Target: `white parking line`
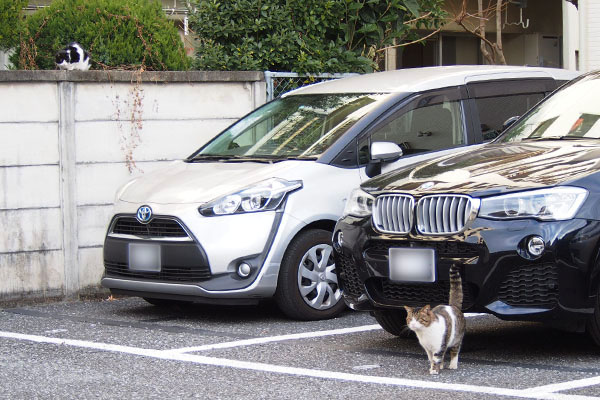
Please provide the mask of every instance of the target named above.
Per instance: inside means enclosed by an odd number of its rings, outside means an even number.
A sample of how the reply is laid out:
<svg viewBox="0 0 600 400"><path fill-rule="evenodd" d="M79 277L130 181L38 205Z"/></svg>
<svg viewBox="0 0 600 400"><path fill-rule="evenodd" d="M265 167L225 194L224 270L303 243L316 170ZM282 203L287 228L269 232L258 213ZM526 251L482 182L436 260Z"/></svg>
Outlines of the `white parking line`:
<svg viewBox="0 0 600 400"><path fill-rule="evenodd" d="M534 394L538 391L545 393L556 392L560 391L576 389L600 384L600 377L596 377L588 378L572 381L553 384L541 386L533 388L527 389L527 392Z"/></svg>
<svg viewBox="0 0 600 400"><path fill-rule="evenodd" d="M440 390L528 398L557 400L576 399L599 399L596 397L565 395L554 392L558 389L562 390L555 385L543 386L524 390L462 384L457 384L386 377L362 375L330 371L291 367L195 355L178 353L171 351L158 350L78 340L56 338L0 331L0 337L12 339L59 345L63 345L129 354L159 359L180 361L212 366L232 368L323 379L329 379L365 383L390 385L435 390ZM588 380L589 385L599 384L598 378ZM582 387L583 380L578 382L578 387ZM564 382L566 390L569 383Z"/></svg>
<svg viewBox="0 0 600 400"><path fill-rule="evenodd" d="M172 353L184 353L204 351L237 347L243 346L256 345L274 342L311 338L352 333L362 332L382 329L379 324L375 324L371 325L368 325L356 327L303 333L273 336L264 338L258 338L235 341L183 348L170 350ZM468 313L464 316L468 318L489 314L475 313Z"/></svg>
<svg viewBox="0 0 600 400"><path fill-rule="evenodd" d="M183 353L203 351L253 345L282 341L312 338L335 335L362 332L382 329L379 324L375 324L371 325L368 325L350 328L346 328L331 330L282 335L260 338L249 339L236 341L197 346L183 348L170 350L173 353Z"/></svg>

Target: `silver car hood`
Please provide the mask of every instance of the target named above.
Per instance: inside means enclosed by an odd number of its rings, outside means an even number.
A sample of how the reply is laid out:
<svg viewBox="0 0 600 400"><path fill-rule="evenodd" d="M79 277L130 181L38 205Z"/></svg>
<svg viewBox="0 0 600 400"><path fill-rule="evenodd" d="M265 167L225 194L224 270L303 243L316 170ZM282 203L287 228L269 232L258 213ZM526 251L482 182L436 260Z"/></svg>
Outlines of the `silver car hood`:
<svg viewBox="0 0 600 400"><path fill-rule="evenodd" d="M259 181L274 177L285 179L299 179L289 177L298 176L298 167L305 168L317 164L313 161L283 161L275 163L243 162L203 162L189 163L177 160L168 166L146 174L127 183L118 191L118 198L122 201L136 203L176 204L199 203L207 202L221 196L229 194Z"/></svg>

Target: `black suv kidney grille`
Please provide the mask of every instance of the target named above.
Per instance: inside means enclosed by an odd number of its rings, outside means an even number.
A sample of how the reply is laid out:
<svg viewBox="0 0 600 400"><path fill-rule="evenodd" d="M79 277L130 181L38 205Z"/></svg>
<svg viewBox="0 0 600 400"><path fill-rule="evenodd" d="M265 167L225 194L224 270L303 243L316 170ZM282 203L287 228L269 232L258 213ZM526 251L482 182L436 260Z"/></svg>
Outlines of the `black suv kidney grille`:
<svg viewBox="0 0 600 400"><path fill-rule="evenodd" d="M389 247L428 248L432 248L436 251L436 256L440 258L471 258L479 256L480 245L461 242L443 241L395 241L391 242L379 241L371 241L365 252L365 256L378 258L385 257L387 261Z"/></svg>
<svg viewBox="0 0 600 400"><path fill-rule="evenodd" d="M381 281L381 291L379 295L386 301L390 301L397 302L402 305L424 306L428 304L432 306L443 304L448 304L449 290L449 281L439 281L434 283L420 284L411 284L393 282L383 278ZM463 280L463 309L469 309L474 303L474 293L477 290Z"/></svg>
<svg viewBox="0 0 600 400"><path fill-rule="evenodd" d="M420 233L427 234L448 234L460 232L474 215L478 208L470 197L459 195L437 195L424 197L418 201L416 209L417 228Z"/></svg>
<svg viewBox="0 0 600 400"><path fill-rule="evenodd" d="M359 279L357 271L356 266L351 257L339 253L337 260L336 269L340 276L343 281L343 290L354 297L358 297L362 295L363 291L363 285Z"/></svg>
<svg viewBox="0 0 600 400"><path fill-rule="evenodd" d="M372 218L374 226L381 232L401 234L410 232L413 225L413 220L414 200L412 196L406 195L396 195L390 194L377 197L373 206L373 214Z"/></svg>
<svg viewBox="0 0 600 400"><path fill-rule="evenodd" d="M112 262L104 260L106 276L116 276L128 278L150 279L157 281L182 282L194 282L209 279L211 276L210 270L208 266L193 266L189 267L175 266L167 266L163 265L160 272L150 272L130 270L126 263Z"/></svg>
<svg viewBox="0 0 600 400"><path fill-rule="evenodd" d="M179 223L175 220L164 218L155 218L147 224L143 224L133 217L119 217L114 224L111 233L129 235L145 238L184 238L188 237L187 233Z"/></svg>
<svg viewBox="0 0 600 400"><path fill-rule="evenodd" d="M511 306L546 306L555 304L558 297L558 273L557 266L552 264L543 264L541 265L532 265L519 268L508 273L500 286L498 294L498 299Z"/></svg>

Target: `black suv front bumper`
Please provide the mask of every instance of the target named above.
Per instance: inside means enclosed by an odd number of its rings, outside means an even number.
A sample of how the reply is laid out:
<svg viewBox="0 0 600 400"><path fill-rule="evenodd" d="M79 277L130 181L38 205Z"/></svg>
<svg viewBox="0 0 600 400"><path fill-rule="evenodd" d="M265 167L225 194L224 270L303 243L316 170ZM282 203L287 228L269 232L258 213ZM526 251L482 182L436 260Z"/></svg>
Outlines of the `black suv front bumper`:
<svg viewBox="0 0 600 400"><path fill-rule="evenodd" d="M478 219L464 232L450 236L426 236L413 233L406 235L380 234L373 229L370 218L361 219L349 216L339 221L334 232L334 251L338 276L346 303L353 309L369 311L412 306L447 304L449 291L448 271L451 264L460 263L464 295L463 310L473 312L486 312L508 320L584 319L593 312L594 302L598 287L598 246L600 235L600 222L581 220L542 222L530 220L495 221ZM388 250L392 247L418 247L435 249L436 281L432 283L408 283L389 280ZM530 258L523 251L524 242L533 235L540 235L546 244L545 252L538 258ZM342 232L341 244L337 239Z"/></svg>

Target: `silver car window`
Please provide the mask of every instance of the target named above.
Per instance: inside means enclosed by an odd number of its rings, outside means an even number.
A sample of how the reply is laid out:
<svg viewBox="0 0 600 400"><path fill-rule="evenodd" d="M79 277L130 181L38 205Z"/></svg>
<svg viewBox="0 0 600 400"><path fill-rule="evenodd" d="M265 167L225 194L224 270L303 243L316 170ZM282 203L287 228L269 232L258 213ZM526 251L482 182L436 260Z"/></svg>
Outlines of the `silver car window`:
<svg viewBox="0 0 600 400"><path fill-rule="evenodd" d="M377 102L386 98L388 94L314 94L310 95L295 95L278 99L256 110L219 135L195 155L224 155L258 157L305 157L318 156L374 107Z"/></svg>

